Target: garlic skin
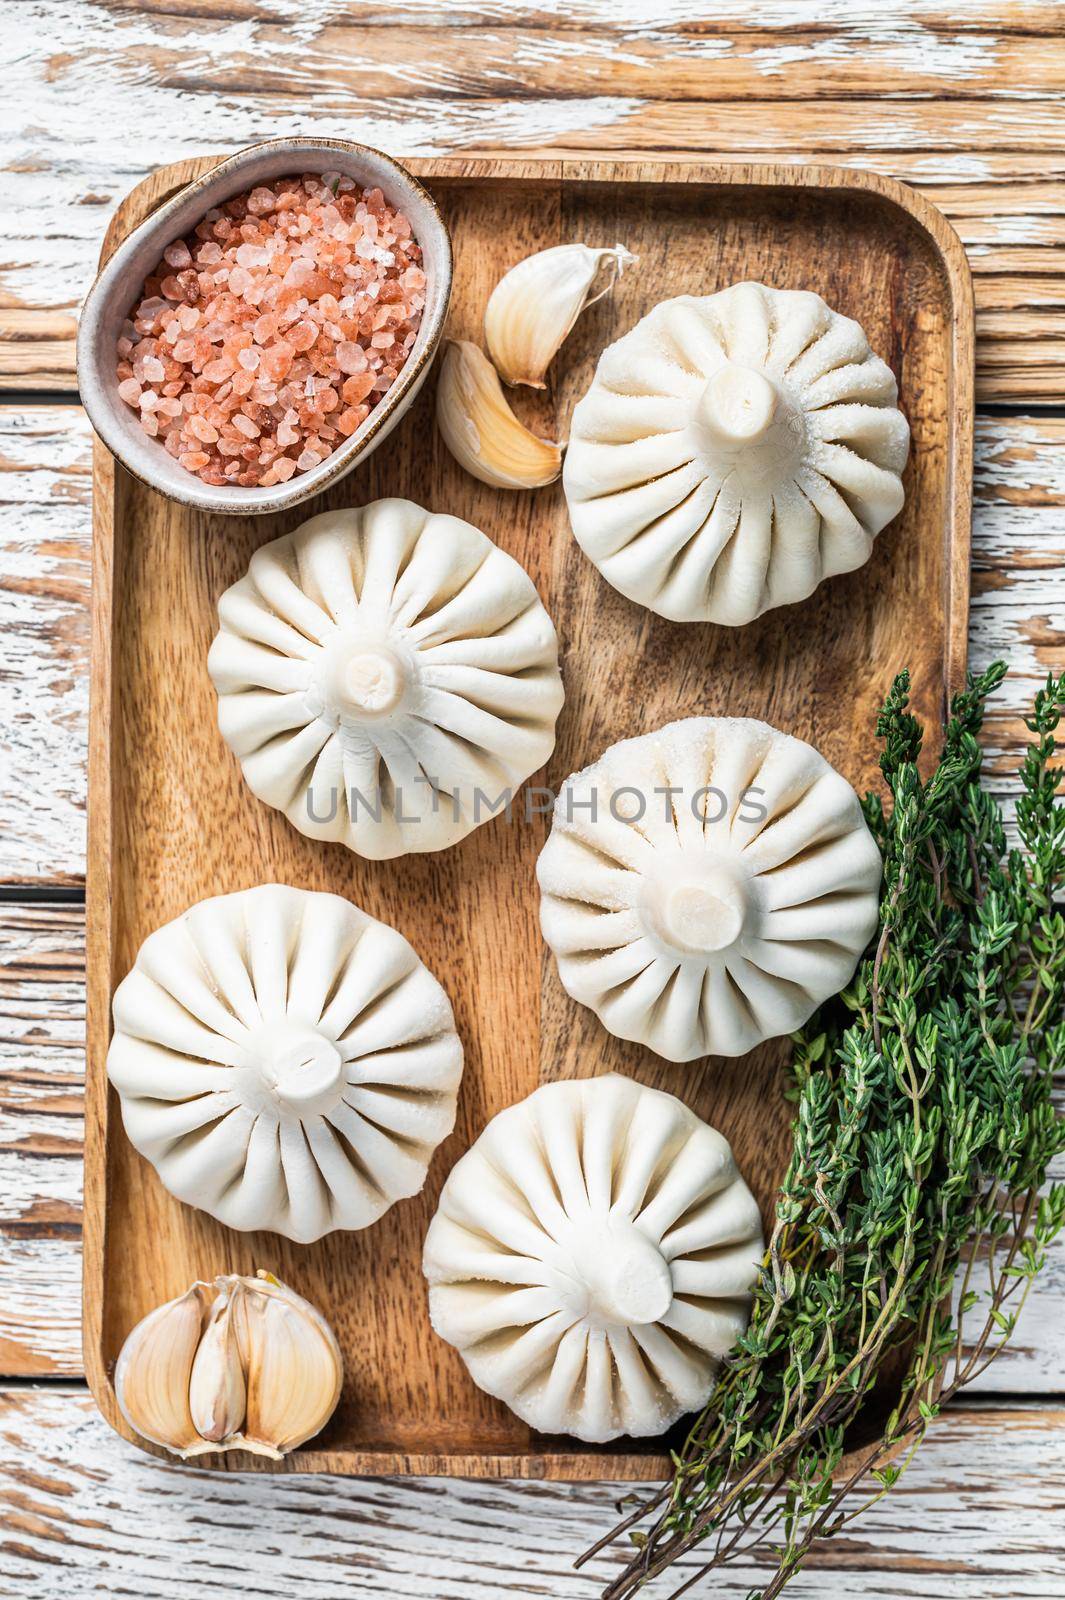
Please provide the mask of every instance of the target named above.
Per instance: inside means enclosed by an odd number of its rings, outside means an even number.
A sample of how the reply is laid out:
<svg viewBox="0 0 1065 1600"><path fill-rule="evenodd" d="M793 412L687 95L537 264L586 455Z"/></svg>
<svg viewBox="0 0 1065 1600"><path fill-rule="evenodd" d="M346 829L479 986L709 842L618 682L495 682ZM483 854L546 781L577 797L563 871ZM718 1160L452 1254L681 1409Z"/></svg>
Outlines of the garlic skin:
<svg viewBox="0 0 1065 1600"><path fill-rule="evenodd" d="M284 1455L320 1431L336 1407L342 1384L342 1358L332 1329L316 1309L277 1281L260 1273L259 1280L245 1288L240 1302L238 1332L243 1365L247 1375L247 1412L243 1429L243 1447L260 1453Z"/></svg>
<svg viewBox="0 0 1065 1600"><path fill-rule="evenodd" d="M333 1332L316 1308L269 1273L260 1270L255 1277L232 1275L194 1284L187 1293L150 1313L127 1335L115 1371L115 1392L122 1415L134 1431L183 1459L235 1449L278 1460L321 1430L338 1404L343 1379L342 1356Z"/></svg>
<svg viewBox="0 0 1065 1600"><path fill-rule="evenodd" d="M228 1285L214 1301L193 1362L189 1385L189 1404L194 1426L204 1440L218 1445L239 1431L247 1408L247 1390L233 1318L234 1291Z"/></svg>
<svg viewBox="0 0 1065 1600"><path fill-rule="evenodd" d="M115 1370L115 1389L119 1408L130 1427L147 1439L174 1452L183 1459L210 1451L214 1446L200 1435L191 1415L189 1395L191 1375L210 1305L210 1289L198 1282L183 1295L155 1309L139 1322L124 1342Z"/></svg>
<svg viewBox="0 0 1065 1600"><path fill-rule="evenodd" d="M583 310L611 291L624 269L638 259L622 246L592 248L578 242L549 248L525 258L507 272L494 289L485 311L484 330L489 356L506 384L544 388L543 374ZM599 292L591 296L591 288L605 264L608 276Z"/></svg>
<svg viewBox="0 0 1065 1600"><path fill-rule="evenodd" d="M477 346L465 340L449 341L440 366L436 400L437 425L452 455L469 474L492 487L521 490L543 486L556 480L561 473L561 450L556 444L540 439L522 425L509 406L495 369Z"/></svg>

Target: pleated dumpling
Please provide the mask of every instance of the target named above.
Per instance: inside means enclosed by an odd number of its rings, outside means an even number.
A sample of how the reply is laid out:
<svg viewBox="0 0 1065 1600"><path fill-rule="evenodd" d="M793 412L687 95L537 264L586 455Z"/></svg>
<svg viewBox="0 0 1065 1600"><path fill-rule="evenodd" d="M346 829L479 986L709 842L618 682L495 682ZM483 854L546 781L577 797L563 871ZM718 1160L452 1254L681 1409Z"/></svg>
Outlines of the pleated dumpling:
<svg viewBox="0 0 1065 1600"><path fill-rule="evenodd" d="M474 526L451 516L430 513L408 501L390 498L356 509L321 514L254 553L247 575L220 597L220 628L207 663L219 697L219 725L254 793L310 837L343 842L361 855L377 859L444 848L463 838L549 758L563 696L555 630L525 570Z"/></svg>
<svg viewBox="0 0 1065 1600"><path fill-rule="evenodd" d="M454 1125L463 1054L448 997L402 935L339 897L275 884L202 901L149 936L113 998L114 1030L106 1070L119 1094L126 1133L172 1194L237 1230L266 1229L305 1243L336 1229L362 1229L423 1186L430 1158Z"/></svg>
<svg viewBox="0 0 1065 1600"><path fill-rule="evenodd" d="M889 367L873 353L859 324L831 310L818 294L744 283L705 297L682 296L660 304L601 356L591 387L574 410L563 480L574 534L586 554L620 593L670 619L741 625L771 608L807 597L824 578L860 567L870 555L874 538L904 505L901 477L909 451L909 427L897 404L897 384Z"/></svg>
<svg viewBox="0 0 1065 1600"><path fill-rule="evenodd" d="M430 1316L436 1332L459 1350L475 1382L540 1432L571 1434L590 1442L661 1433L683 1414L700 1409L709 1397L720 1362L746 1326L763 1247L759 1209L737 1170L727 1141L675 1098L612 1073L601 1078L550 1083L496 1116L449 1175L425 1243L424 1269L430 1285Z"/></svg>
<svg viewBox="0 0 1065 1600"><path fill-rule="evenodd" d="M818 1005L847 984L877 924L881 859L853 789L812 746L756 720L692 717L610 747L594 765L568 779L556 803L551 832L538 860L542 931L569 995L592 1008L609 1031L678 1062L711 1054L733 1056L802 1026Z"/></svg>

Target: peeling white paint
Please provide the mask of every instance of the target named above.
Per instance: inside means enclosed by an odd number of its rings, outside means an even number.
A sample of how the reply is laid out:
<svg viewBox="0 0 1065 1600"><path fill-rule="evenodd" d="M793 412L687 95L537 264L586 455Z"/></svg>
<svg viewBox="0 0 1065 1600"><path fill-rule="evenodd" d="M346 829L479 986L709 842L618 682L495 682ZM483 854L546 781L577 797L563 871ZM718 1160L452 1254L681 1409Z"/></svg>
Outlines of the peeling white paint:
<svg viewBox="0 0 1065 1600"><path fill-rule="evenodd" d="M886 7L776 0L753 12L745 0L713 8L678 0L648 8L641 0L554 0L536 7L509 0L447 5L420 0L351 14L341 0L258 0L251 10L175 13L80 0L0 0L0 29L10 48L0 66L0 138L6 150L6 204L0 213L0 300L32 307L75 307L89 282L107 218L120 196L154 166L186 156L235 149L257 139L314 129L325 134L353 135L403 154L494 147L661 147L693 141L692 108L630 95L595 93L598 62L640 69L675 56L706 67L742 50L769 86L798 64L836 66L868 47L904 89L908 72L960 85L995 71L1000 46L991 5L956 9L918 0ZM1061 111L1044 98L1032 107L963 99L946 110L927 96L915 100L825 101L821 126L808 125L811 149L871 169L905 168L926 182L980 182L991 166L964 146L997 138L1008 151L1060 147ZM736 158L800 160L811 152L792 148L787 104L751 108L738 102L707 105L704 147ZM360 31L384 39L389 24L455 28L456 51L442 60L409 52L359 52ZM507 97L507 80L523 67L550 66L567 58L583 62L592 93ZM462 56L463 22L480 43L499 47L477 76ZM1014 218L1002 242L1036 244L1043 236ZM994 92L1026 97L1038 91L1004 83ZM992 201L983 246L995 242L996 215ZM771 46L760 41L774 29L781 37Z"/></svg>
<svg viewBox="0 0 1065 1600"><path fill-rule="evenodd" d="M6 1345L24 1352L27 1372L78 1375L81 1371L80 1307L81 1255L79 1242L73 1238L42 1239L10 1237L0 1233L0 1350Z"/></svg>
<svg viewBox="0 0 1065 1600"><path fill-rule="evenodd" d="M90 428L80 408L69 406L0 414L0 636L5 641L0 676L0 762L3 768L3 824L0 828L0 879L34 880L81 875L84 861L85 746L88 708L88 671L90 547Z"/></svg>
<svg viewBox="0 0 1065 1600"><path fill-rule="evenodd" d="M898 75L901 92L905 93L906 74L919 74L925 80L932 75L946 83L966 81L993 72L999 59L1000 40L992 35L964 34L944 35L914 23L908 30L889 27L870 36L870 29L852 23L843 25L848 31L839 37L819 37L803 41L756 48L749 54L758 72L768 77L781 75L792 65L845 67L852 62L862 43L875 43L878 69ZM1017 98L1035 98L1037 92L1018 90ZM1012 93L1004 84L996 93ZM860 43L854 34L862 35Z"/></svg>
<svg viewBox="0 0 1065 1600"><path fill-rule="evenodd" d="M910 182L934 184L965 183L978 184L994 182L996 176L993 163L985 157L967 152L945 150L926 155L917 155L908 164L907 176ZM876 162L873 158L856 155L848 158L848 165L860 166L865 170L878 170Z"/></svg>
<svg viewBox="0 0 1065 1600"><path fill-rule="evenodd" d="M0 1400L0 1500L11 1505L10 1538L0 1540L0 1576L21 1592L44 1579L47 1594L77 1600L105 1592L161 1600L227 1593L248 1600L276 1600L277 1595L313 1595L315 1600L351 1600L352 1595L400 1600L505 1600L506 1596L562 1600L590 1600L617 1566L613 1552L587 1572L573 1573L573 1558L612 1525L623 1486L460 1482L455 1480L367 1480L212 1473L150 1459L112 1435L83 1394L22 1392ZM1053 1532L1059 1490L1047 1457L1054 1438L1037 1413L952 1414L937 1423L902 1485L835 1541L794 1592L839 1600L927 1600L932 1572L936 1600L1003 1600L1021 1593L1030 1600L1058 1600L1065 1585L1065 1557ZM740 1596L758 1581L759 1568L745 1562L717 1593ZM648 1600L661 1600L676 1586L674 1582L647 1590ZM18 1470L33 1463L32 1481Z"/></svg>
<svg viewBox="0 0 1065 1600"><path fill-rule="evenodd" d="M14 1223L23 1225L43 1220L80 1221L83 1194L81 1154L44 1157L23 1152L0 1149L0 1231Z"/></svg>

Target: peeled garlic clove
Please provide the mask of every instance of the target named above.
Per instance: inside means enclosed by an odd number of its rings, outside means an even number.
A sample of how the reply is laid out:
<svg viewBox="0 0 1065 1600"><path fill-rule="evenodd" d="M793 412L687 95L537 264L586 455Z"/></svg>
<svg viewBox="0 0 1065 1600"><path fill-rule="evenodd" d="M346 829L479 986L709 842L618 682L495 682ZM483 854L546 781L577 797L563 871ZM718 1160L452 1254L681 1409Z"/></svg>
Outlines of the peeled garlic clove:
<svg viewBox="0 0 1065 1600"><path fill-rule="evenodd" d="M545 485L557 479L561 470L561 451L557 445L538 438L522 425L511 410L493 366L476 346L466 341L450 341L441 364L436 403L437 422L445 442L458 463L480 481L498 488L527 489Z"/></svg>
<svg viewBox="0 0 1065 1600"><path fill-rule="evenodd" d="M484 318L485 339L492 362L505 383L543 388L543 374L584 308L610 291L625 267L637 259L621 245L597 249L576 243L553 247L525 258L503 276L489 299ZM590 298L592 286L605 264L609 276L600 291Z"/></svg>
<svg viewBox="0 0 1065 1600"><path fill-rule="evenodd" d="M131 1428L145 1438L186 1458L215 1448L199 1434L193 1419L189 1396L191 1374L212 1293L206 1285L197 1282L187 1293L157 1308L138 1323L125 1340L116 1365L115 1388L119 1408Z"/></svg>
<svg viewBox="0 0 1065 1600"><path fill-rule="evenodd" d="M260 1272L257 1277L240 1279L242 1293L234 1301L234 1319L247 1386L247 1410L239 1446L277 1459L321 1430L334 1411L341 1392L343 1370L340 1349L329 1325L312 1305L268 1273Z"/></svg>
<svg viewBox="0 0 1065 1600"><path fill-rule="evenodd" d="M233 1315L234 1294L240 1290L237 1285L221 1292L213 1304L192 1365L189 1386L189 1401L191 1416L197 1432L207 1441L220 1445L239 1432L245 1417L246 1387Z"/></svg>

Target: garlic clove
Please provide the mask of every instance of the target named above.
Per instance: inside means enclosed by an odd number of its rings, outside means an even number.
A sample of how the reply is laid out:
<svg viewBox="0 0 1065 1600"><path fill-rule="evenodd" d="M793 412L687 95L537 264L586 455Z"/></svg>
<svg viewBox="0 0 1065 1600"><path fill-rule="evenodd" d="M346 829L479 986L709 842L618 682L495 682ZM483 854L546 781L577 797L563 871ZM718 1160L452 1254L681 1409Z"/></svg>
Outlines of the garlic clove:
<svg viewBox="0 0 1065 1600"><path fill-rule="evenodd" d="M122 1347L115 1370L115 1392L121 1413L134 1432L184 1458L212 1450L215 1446L200 1436L192 1416L189 1397L190 1378L212 1294L208 1286L197 1282L183 1295L153 1310L133 1328Z"/></svg>
<svg viewBox="0 0 1065 1600"><path fill-rule="evenodd" d="M343 1377L342 1357L333 1332L316 1308L270 1274L260 1271L256 1278L240 1279L240 1293L234 1303L234 1319L247 1386L247 1410L239 1447L277 1459L319 1432L333 1412L339 1399Z"/></svg>
<svg viewBox="0 0 1065 1600"><path fill-rule="evenodd" d="M115 1387L121 1412L133 1430L183 1459L238 1448L277 1460L325 1426L338 1401L344 1376L339 1346L327 1322L311 1304L261 1269L256 1277L222 1276L211 1285L198 1282L184 1295L156 1309L136 1325L124 1343L116 1368Z"/></svg>
<svg viewBox="0 0 1065 1600"><path fill-rule="evenodd" d="M543 374L584 308L610 292L624 268L638 259L620 244L598 249L575 243L553 247L529 256L508 271L494 289L487 306L484 321L485 340L493 364L506 384L544 388ZM605 266L607 279L597 294L591 295L593 284Z"/></svg>
<svg viewBox="0 0 1065 1600"><path fill-rule="evenodd" d="M521 424L506 401L497 373L482 352L471 342L457 340L449 342L441 364L436 403L437 424L448 448L459 464L482 482L498 488L527 489L552 483L561 472L561 450L557 445L539 438Z"/></svg>
<svg viewBox="0 0 1065 1600"><path fill-rule="evenodd" d="M207 1441L220 1446L239 1432L245 1416L246 1388L233 1314L234 1295L239 1289L228 1287L220 1292L213 1304L192 1365L189 1386L189 1401L191 1416L197 1432Z"/></svg>

